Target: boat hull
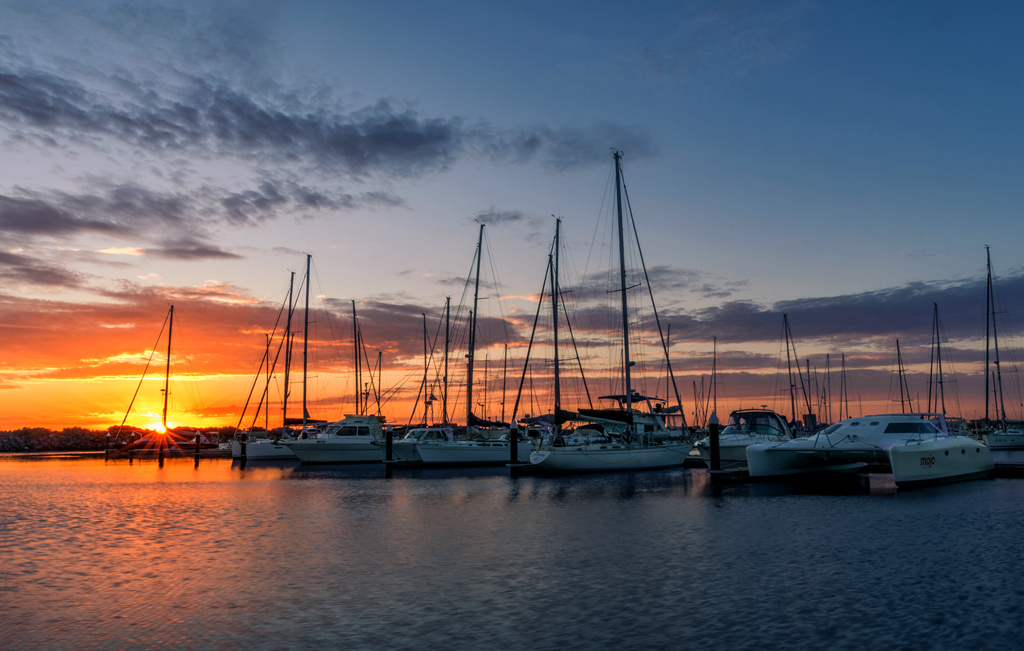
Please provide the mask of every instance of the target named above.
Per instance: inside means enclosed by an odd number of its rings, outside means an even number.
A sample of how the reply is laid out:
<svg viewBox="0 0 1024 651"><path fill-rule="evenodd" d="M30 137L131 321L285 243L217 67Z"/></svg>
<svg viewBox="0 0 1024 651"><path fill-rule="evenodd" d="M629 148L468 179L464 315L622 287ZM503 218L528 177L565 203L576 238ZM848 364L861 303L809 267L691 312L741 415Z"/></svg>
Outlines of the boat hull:
<svg viewBox="0 0 1024 651"><path fill-rule="evenodd" d="M418 453L424 465L501 465L510 463L510 449L507 441L461 441L450 443L429 444L418 446ZM521 442L518 447L518 462L528 464L533 446L525 442Z"/></svg>
<svg viewBox="0 0 1024 651"><path fill-rule="evenodd" d="M895 482L899 486L920 485L958 481L985 477L993 471L994 465L992 454L988 447L977 441L966 437L954 436L907 442L907 444L892 446L888 452Z"/></svg>
<svg viewBox="0 0 1024 651"><path fill-rule="evenodd" d="M693 446L687 442L643 447L639 446L617 445L587 446L538 450L530 454L529 462L542 471L559 473L646 470L683 466Z"/></svg>
<svg viewBox="0 0 1024 651"><path fill-rule="evenodd" d="M754 444L746 448L747 470L751 477L775 477L807 474L851 472L866 466L867 462L874 460L875 453L860 450L836 452L810 448L793 447L782 444Z"/></svg>
<svg viewBox="0 0 1024 651"><path fill-rule="evenodd" d="M983 434L984 443L991 449L1024 449L1024 431L1016 430L1011 430L1006 432L999 431L989 432Z"/></svg>
<svg viewBox="0 0 1024 651"><path fill-rule="evenodd" d="M248 460L293 460L297 458L295 454L286 446L280 442L275 442L268 440L258 440L246 442L245 457ZM237 441L231 442L232 457L238 459L242 458L242 448L241 443Z"/></svg>
<svg viewBox="0 0 1024 651"><path fill-rule="evenodd" d="M364 437L350 437L356 440L344 441L345 437L333 437L329 439L303 439L287 442L287 446L296 457L304 464L363 463L383 462L385 455L384 446L371 441L367 441Z"/></svg>

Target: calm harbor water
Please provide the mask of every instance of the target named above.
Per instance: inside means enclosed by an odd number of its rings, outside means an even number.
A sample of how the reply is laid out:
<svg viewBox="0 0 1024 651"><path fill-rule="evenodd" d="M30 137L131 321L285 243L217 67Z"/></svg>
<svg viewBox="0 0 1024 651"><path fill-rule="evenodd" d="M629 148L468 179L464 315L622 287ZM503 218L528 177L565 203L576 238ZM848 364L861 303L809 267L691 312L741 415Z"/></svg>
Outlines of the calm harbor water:
<svg viewBox="0 0 1024 651"><path fill-rule="evenodd" d="M289 463L240 466L225 459L141 461L65 458L0 457L0 648L181 648L433 648L990 649L1022 648L1024 625L1024 479L996 479L898 492L890 476L879 475L819 489L800 484L739 484L711 487L704 471L677 470L564 478L508 477L507 469L395 471L388 479L382 465L308 468Z"/></svg>

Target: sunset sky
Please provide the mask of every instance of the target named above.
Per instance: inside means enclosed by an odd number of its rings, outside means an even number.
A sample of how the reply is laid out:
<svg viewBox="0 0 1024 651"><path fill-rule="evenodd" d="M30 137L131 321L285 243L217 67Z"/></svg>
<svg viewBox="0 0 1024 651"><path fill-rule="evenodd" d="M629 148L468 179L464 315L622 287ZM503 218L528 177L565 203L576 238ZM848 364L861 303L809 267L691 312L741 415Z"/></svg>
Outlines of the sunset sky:
<svg viewBox="0 0 1024 651"><path fill-rule="evenodd" d="M694 412L693 386L710 377L713 338L717 337L718 411L767 404L789 414L781 320L787 313L800 360L823 377L827 355L834 375L844 354L852 413L899 411L895 343L898 338L916 408L926 396L934 303L945 332L947 413L978 418L984 410L985 246L991 245L1007 411L1022 417L1014 326L1024 318L1024 48L1024 6L1016 2L429 2L63 2L0 0L0 429L120 424L152 351L158 349L129 421L145 427L159 421L164 353L157 339L170 304L175 306L171 424L236 425L294 272L298 291L308 253L312 255L310 413L331 420L353 411L352 300L371 364L381 358L388 421L406 423L422 376L424 313L433 338L447 295L459 314L481 222L486 223L482 320L507 323L506 335L485 334L476 361L495 379L509 343L517 360L529 335L557 215L563 218L566 279L585 281L603 266L591 244L606 211L613 149L621 151L632 208L662 321L671 324L672 363L687 414ZM273 379L270 424L280 424L280 378ZM464 364L464 350L452 352L453 379Z"/></svg>

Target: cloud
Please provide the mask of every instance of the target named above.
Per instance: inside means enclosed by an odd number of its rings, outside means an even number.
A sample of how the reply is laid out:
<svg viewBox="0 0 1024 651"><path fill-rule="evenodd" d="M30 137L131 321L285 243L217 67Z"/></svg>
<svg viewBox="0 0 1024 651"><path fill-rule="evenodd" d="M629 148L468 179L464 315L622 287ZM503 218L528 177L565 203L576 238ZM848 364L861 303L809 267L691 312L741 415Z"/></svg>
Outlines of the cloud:
<svg viewBox="0 0 1024 651"><path fill-rule="evenodd" d="M188 260L221 259L239 259L243 257L224 250L219 247L208 244L189 238L181 238L162 246L143 250L145 255L165 259Z"/></svg>
<svg viewBox="0 0 1024 651"><path fill-rule="evenodd" d="M501 211L497 210L492 206L489 210L479 213L474 219L475 222L491 225L506 223L517 222L523 220L524 216L522 212L518 211Z"/></svg>
<svg viewBox="0 0 1024 651"><path fill-rule="evenodd" d="M29 284L49 287L78 288L85 285L85 275L62 266L47 264L28 256L0 250L0 278L7 284Z"/></svg>

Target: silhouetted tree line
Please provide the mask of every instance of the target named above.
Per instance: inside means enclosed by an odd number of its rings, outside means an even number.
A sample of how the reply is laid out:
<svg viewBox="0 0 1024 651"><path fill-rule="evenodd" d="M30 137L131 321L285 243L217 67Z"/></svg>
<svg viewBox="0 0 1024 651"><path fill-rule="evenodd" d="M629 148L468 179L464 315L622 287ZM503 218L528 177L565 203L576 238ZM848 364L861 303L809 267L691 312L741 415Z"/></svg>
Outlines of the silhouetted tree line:
<svg viewBox="0 0 1024 651"><path fill-rule="evenodd" d="M146 430L115 427L104 430L91 430L75 427L56 431L43 428L26 428L10 431L0 431L0 452L53 452L76 451L101 451L110 448L120 448L128 443L133 432L138 436L152 433ZM234 428L228 427L214 430L202 430L206 432L215 431L220 434L221 441L228 441L234 434ZM181 429L181 433L187 437L195 430Z"/></svg>

